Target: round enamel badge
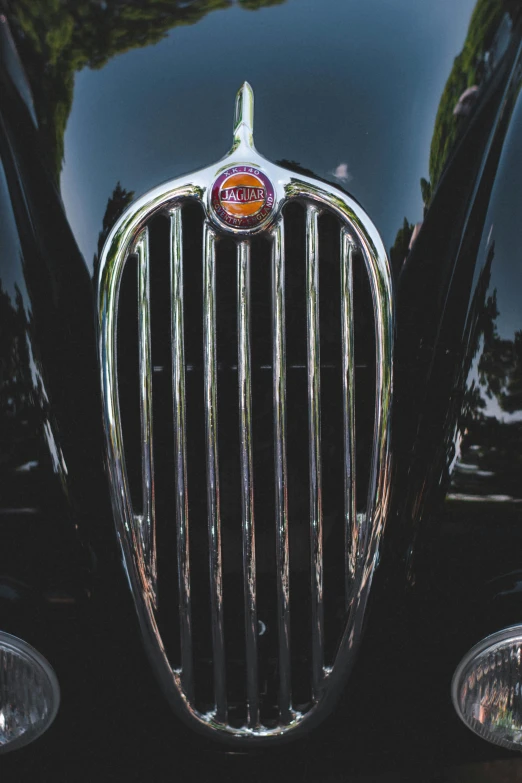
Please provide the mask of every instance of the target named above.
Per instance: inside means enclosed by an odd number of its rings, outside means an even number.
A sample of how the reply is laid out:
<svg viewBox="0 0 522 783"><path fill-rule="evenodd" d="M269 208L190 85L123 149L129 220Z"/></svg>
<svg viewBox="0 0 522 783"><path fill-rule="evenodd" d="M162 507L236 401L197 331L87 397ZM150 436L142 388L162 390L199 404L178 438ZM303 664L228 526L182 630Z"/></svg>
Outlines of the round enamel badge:
<svg viewBox="0 0 522 783"><path fill-rule="evenodd" d="M274 208L274 188L271 182L264 173L255 167L245 165L231 166L219 175L212 186L211 199L212 207L216 215L222 223L233 228L245 229L254 228L264 222L270 215Z"/></svg>

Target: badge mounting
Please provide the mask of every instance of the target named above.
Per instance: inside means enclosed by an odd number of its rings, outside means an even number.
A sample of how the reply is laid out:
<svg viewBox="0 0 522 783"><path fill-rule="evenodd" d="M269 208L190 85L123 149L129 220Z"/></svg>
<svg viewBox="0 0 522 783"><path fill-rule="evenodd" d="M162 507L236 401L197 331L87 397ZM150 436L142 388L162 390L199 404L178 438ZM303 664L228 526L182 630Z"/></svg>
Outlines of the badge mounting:
<svg viewBox="0 0 522 783"><path fill-rule="evenodd" d="M274 166L260 155L255 148L253 136L253 120L254 102L252 88L245 82L238 94L235 108L233 146L222 162L225 166L217 170L208 192L208 213L217 227L237 233L247 234L254 233L267 228L275 220L282 194L277 190L277 180L273 176Z"/></svg>
<svg viewBox="0 0 522 783"><path fill-rule="evenodd" d="M245 229L258 227L268 219L273 211L275 202L273 185L268 176L259 169L250 165L236 165L228 168L217 177L212 187L211 202L212 208L217 218L227 226L235 228Z"/></svg>

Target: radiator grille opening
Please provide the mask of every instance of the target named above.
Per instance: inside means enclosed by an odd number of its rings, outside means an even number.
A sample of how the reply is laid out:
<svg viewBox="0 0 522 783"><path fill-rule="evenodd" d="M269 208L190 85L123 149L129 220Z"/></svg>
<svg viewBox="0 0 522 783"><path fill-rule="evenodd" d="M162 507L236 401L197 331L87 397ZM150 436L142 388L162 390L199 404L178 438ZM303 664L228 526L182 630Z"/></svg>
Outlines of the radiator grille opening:
<svg viewBox="0 0 522 783"><path fill-rule="evenodd" d="M290 202L284 212L288 506L290 566L290 676L293 708L304 713L313 700L313 642L310 566L310 485L308 408L306 229L306 204ZM275 479L271 237L263 236L250 240L250 289L252 432L257 588L258 693L261 724L275 727L280 721L280 674L276 542L276 486ZM226 696L229 726L242 727L247 721L247 675L242 542L238 370L238 282L237 241L219 237L215 249L216 291L215 295L219 478L220 484ZM210 592L204 379L203 210L197 203L186 202L182 207L186 434L194 700L198 712L211 713L215 704L214 660ZM319 270L319 315L324 607L324 666L331 666L346 619L345 580L345 511L341 313L341 222L326 212L318 218ZM159 215L148 222L150 280L153 440L158 586L158 624L173 670L181 667L175 499L176 492L174 438L171 325L172 308L169 218ZM137 298L137 257L130 256L123 272L118 309L118 385L128 481L135 514L142 510ZM375 411L375 331L371 293L362 255L355 253L353 266L354 310L357 511L363 514L366 508Z"/></svg>
<svg viewBox="0 0 522 783"><path fill-rule="evenodd" d="M392 397L393 306L390 269L385 249L370 218L351 196L292 163L286 169L259 156L253 145L253 93L246 81L237 94L232 149L218 164L155 187L128 207L113 225L101 253L97 289L100 373L109 480L117 534L147 653L174 711L210 736L246 746L303 734L330 713L346 682L357 649L390 498L390 416Z"/></svg>

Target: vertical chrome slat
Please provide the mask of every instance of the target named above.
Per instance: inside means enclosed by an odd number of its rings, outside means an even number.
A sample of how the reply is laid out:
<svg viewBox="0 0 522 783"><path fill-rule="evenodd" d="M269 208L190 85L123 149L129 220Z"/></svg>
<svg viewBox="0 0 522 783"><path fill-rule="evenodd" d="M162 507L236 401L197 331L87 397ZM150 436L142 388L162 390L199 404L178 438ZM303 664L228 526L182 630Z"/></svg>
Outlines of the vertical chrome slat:
<svg viewBox="0 0 522 783"><path fill-rule="evenodd" d="M237 299L239 411L240 415L240 451L243 551L246 652L247 684L247 699L248 705L247 724L250 729L259 726L257 635L256 579L256 564L252 451L252 424L250 332L250 243L246 240L238 243L237 250Z"/></svg>
<svg viewBox="0 0 522 783"><path fill-rule="evenodd" d="M307 306L307 350L308 394L309 449L310 505L311 558L312 640L312 697L318 699L324 672L323 571L323 555L321 457L320 379L319 291L318 208L308 204L306 212L306 284Z"/></svg>
<svg viewBox="0 0 522 783"><path fill-rule="evenodd" d="M176 489L176 519L181 652L181 681L187 699L193 700L193 683L190 566L186 439L184 328L182 228L181 206L177 206L170 213L170 259L171 281L171 338L175 469Z"/></svg>
<svg viewBox="0 0 522 783"><path fill-rule="evenodd" d="M142 485L143 507L140 519L141 539L145 564L152 589L151 593L155 600L156 590L155 512L153 444L152 380L151 337L150 290L149 245L148 229L145 228L139 236L135 248L138 259L138 313L139 347L139 378L140 400Z"/></svg>
<svg viewBox="0 0 522 783"><path fill-rule="evenodd" d="M218 447L217 400L216 318L216 308L215 251L216 235L205 222L203 242L203 330L204 352L204 393L206 441L207 490L212 628L214 683L217 721L225 722L227 713L225 659L223 603L221 535Z"/></svg>
<svg viewBox="0 0 522 783"><path fill-rule="evenodd" d="M279 702L280 718L283 723L289 722L291 709L290 611L289 546L288 515L288 490L286 428L286 352L285 329L285 273L284 226L281 220L274 229L272 240L272 329L273 353L274 442L276 523L276 549L279 655Z"/></svg>
<svg viewBox="0 0 522 783"><path fill-rule="evenodd" d="M392 395L392 373L391 346L393 338L392 318L390 313L391 291L389 279L383 280L375 266L368 248L363 246L362 250L371 290L374 314L376 375L375 380L376 396L375 400L374 431L371 465L364 525L359 534L363 539L359 548L368 548L367 540L374 530L381 530L384 518L375 515L376 506L380 509L387 506L390 482L389 477L390 462L387 450L382 448L389 438L390 407ZM386 498L381 492L386 489Z"/></svg>
<svg viewBox="0 0 522 783"><path fill-rule="evenodd" d="M345 581L346 605L348 609L354 582L359 541L359 530L356 511L356 474L355 451L355 409L354 398L355 390L354 335L353 286L353 256L356 246L350 234L344 228L341 232L341 323L342 357L343 408L344 430L344 478L345 500Z"/></svg>

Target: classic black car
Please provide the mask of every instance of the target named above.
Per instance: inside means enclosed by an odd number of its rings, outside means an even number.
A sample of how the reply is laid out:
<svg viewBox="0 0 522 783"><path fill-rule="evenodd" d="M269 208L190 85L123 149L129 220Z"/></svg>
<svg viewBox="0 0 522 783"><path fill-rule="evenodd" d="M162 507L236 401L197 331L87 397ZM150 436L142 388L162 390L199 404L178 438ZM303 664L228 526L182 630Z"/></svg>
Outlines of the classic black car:
<svg viewBox="0 0 522 783"><path fill-rule="evenodd" d="M0 741L2 781L120 780L494 781L522 780L522 488L522 236L522 6L512 0L345 0L0 0Z"/></svg>

